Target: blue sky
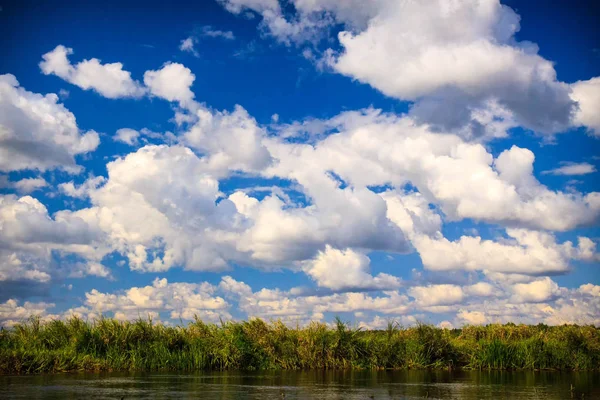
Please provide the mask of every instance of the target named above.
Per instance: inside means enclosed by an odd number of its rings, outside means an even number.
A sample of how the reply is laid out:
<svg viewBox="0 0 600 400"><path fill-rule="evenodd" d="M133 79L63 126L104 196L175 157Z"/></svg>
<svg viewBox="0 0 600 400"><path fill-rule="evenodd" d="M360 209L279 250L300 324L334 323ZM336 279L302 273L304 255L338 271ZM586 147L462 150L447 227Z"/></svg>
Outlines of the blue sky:
<svg viewBox="0 0 600 400"><path fill-rule="evenodd" d="M158 2L1 2L0 44L5 54L0 63L0 310L0 323L9 325L33 313L47 318L106 315L124 319L150 315L171 324L197 315L210 321L256 317L303 323L310 320L330 321L336 315L366 327L379 327L392 318L409 325L419 320L445 326L497 322L600 323L598 172L600 149L600 50L597 5L589 1L564 2L480 1L414 3L385 0L371 2L225 0L166 4Z"/></svg>

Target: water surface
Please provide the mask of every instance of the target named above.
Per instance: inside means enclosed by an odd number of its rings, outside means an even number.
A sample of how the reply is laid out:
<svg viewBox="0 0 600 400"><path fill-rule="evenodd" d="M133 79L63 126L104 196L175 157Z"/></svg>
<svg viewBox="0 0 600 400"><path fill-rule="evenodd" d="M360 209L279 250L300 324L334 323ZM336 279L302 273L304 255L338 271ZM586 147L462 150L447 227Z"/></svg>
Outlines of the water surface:
<svg viewBox="0 0 600 400"><path fill-rule="evenodd" d="M351 399L457 399L461 400L488 399L600 399L600 376L599 372L497 371L279 371L275 372L222 372L179 374L167 373L86 373L27 376L0 376L0 398L7 399L216 399L222 400L247 399Z"/></svg>

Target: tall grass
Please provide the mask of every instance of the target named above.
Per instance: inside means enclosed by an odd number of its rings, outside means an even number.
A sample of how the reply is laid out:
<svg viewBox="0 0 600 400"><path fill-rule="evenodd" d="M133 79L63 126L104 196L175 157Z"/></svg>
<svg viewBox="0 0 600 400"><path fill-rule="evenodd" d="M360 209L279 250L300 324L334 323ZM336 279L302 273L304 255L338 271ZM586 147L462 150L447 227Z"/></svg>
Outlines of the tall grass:
<svg viewBox="0 0 600 400"><path fill-rule="evenodd" d="M262 369L414 369L423 368L588 370L600 368L600 329L592 326L565 325L561 326L489 325L484 327L468 326L461 329L447 330L424 325L404 329L391 322L385 330L367 331L350 327L337 318L333 326L314 322L305 327L292 328L280 322L267 323L259 319L242 322L227 322L217 325L197 320L185 326L169 327L145 319L128 323L106 318L87 323L75 317L65 321L57 320L43 323L34 318L10 329L0 329L0 373L34 373L85 370L185 371L201 370Z"/></svg>

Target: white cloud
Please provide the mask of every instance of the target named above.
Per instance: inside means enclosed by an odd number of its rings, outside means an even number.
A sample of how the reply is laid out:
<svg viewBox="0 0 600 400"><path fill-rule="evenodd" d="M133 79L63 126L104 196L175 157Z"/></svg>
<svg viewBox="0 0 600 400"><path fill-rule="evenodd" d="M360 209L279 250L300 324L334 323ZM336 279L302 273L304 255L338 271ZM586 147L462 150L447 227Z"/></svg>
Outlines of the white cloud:
<svg viewBox="0 0 600 400"><path fill-rule="evenodd" d="M37 200L29 196L19 197L12 195L0 196L0 272L0 281L30 280L41 282L49 282L53 277L70 275L76 270L80 271L79 276L84 276L87 272L102 276L100 269L82 269L79 264L67 261L56 263L51 252L56 251L63 255L73 255L85 258L98 263L106 253L107 250L94 243L99 239L100 232L92 228L82 220L69 211L61 211L51 218L45 206Z"/></svg>
<svg viewBox="0 0 600 400"><path fill-rule="evenodd" d="M461 126L473 120L470 110L484 108L486 101L492 99L508 109L521 125L540 132L551 133L562 131L568 127L575 104L570 98L568 85L558 82L552 63L539 56L535 45L527 42L515 42L514 35L519 29L520 18L513 10L496 0L453 2L439 0L432 2L397 2L389 1L374 3L376 14L370 21L366 29L357 33L346 31L340 33L339 40L344 50L330 61L336 71L370 85L390 96L417 102L414 115L447 129ZM453 110L439 119L444 106Z"/></svg>
<svg viewBox="0 0 600 400"><path fill-rule="evenodd" d="M209 168L217 175L227 174L229 170L235 170L247 172L259 172L271 163L271 156L262 142L265 135L264 131L242 106L236 106L232 112L222 111L212 111L196 104L194 112L191 116L195 122L182 136L182 141L193 149L207 155L203 162L207 163Z"/></svg>
<svg viewBox="0 0 600 400"><path fill-rule="evenodd" d="M586 238L580 238L578 247L574 247L571 241L560 244L556 243L554 236L548 233L512 228L506 230L507 235L512 239L504 243L490 240L483 240L479 237L462 236L458 241L450 241L442 237L434 238L423 235L416 237L413 242L422 259L425 268L436 270L482 270L506 273L515 273L536 275L554 273L561 273L569 271L569 260L578 259L592 260L595 256L595 244Z"/></svg>
<svg viewBox="0 0 600 400"><path fill-rule="evenodd" d="M596 297L600 297L600 286L588 283L580 286L579 291L580 292L584 294Z"/></svg>
<svg viewBox="0 0 600 400"><path fill-rule="evenodd" d="M216 287L206 282L197 284L193 283L170 283L165 279L156 278L151 285L143 287L132 287L122 292L112 293L102 293L95 289L86 293L83 307L75 308L66 312L65 315L73 314L94 318L109 313L115 318L121 320L130 320L150 316L158 320L161 312L168 312L168 318L175 320L193 320L195 316L207 322L217 323L221 318L225 320L232 319L228 311L229 305L223 298L215 295Z"/></svg>
<svg viewBox="0 0 600 400"><path fill-rule="evenodd" d="M472 296L484 297L488 297L492 296L496 293L496 289L490 284L486 282L478 282L478 283L465 287L465 292Z"/></svg>
<svg viewBox="0 0 600 400"><path fill-rule="evenodd" d="M235 299L238 303L238 308L250 317L257 317L269 319L279 319L292 323L298 322L303 324L311 320L322 320L326 312L336 314L344 312L375 311L389 315L397 316L407 314L409 302L408 297L395 291L385 292L386 296L376 297L367 295L363 293L345 293L320 296L311 295L305 296L299 295L293 291L282 291L278 289L263 289L253 292L249 285L227 276L222 278L219 288L225 293L227 298Z"/></svg>
<svg viewBox="0 0 600 400"><path fill-rule="evenodd" d="M140 130L136 130L129 128L121 128L116 131L115 135L113 135L113 140L124 143L130 146L134 146L134 147L149 143L150 139L152 139L154 143L176 143L180 140L171 132L167 131L163 133L159 132L153 132L147 128L143 128Z"/></svg>
<svg viewBox="0 0 600 400"><path fill-rule="evenodd" d="M93 234L83 220L74 218L73 214L67 211L63 211L56 214L54 219L50 218L46 207L38 200L30 196L19 197L12 195L2 195L0 199L0 213L3 223L0 230L2 238L22 241L24 243L33 243L37 242L48 243L87 243Z"/></svg>
<svg viewBox="0 0 600 400"><path fill-rule="evenodd" d="M365 189L338 188L337 182L330 177L314 175L302 178L303 183L310 181L311 185L305 193L312 197L312 205L289 207L276 196L268 196L259 202L241 194L229 196L239 212L244 214L252 224L241 236L235 244L240 252L250 252L252 259L273 263L278 263L310 259L327 244L337 248L360 248L372 250L384 250L405 253L410 249L401 230L388 220L385 213L385 202L377 195Z"/></svg>
<svg viewBox="0 0 600 400"><path fill-rule="evenodd" d="M477 296L473 296L463 299L462 303L444 307L426 307L431 313L456 313L452 325L459 327L465 324L481 325L491 323L506 323L510 322L530 324L545 323L551 325L558 325L567 323L584 324L599 324L600 299L596 285L586 284L578 288L570 289L560 287L548 277L532 280L528 283L510 284L495 288L495 294L493 298Z"/></svg>
<svg viewBox="0 0 600 400"><path fill-rule="evenodd" d="M159 70L149 70L144 73L144 83L148 88L152 95L163 98L169 101L177 101L184 105L192 101L194 97L194 93L190 89L195 79L195 75L187 68L181 64L177 63L167 63Z"/></svg>
<svg viewBox="0 0 600 400"><path fill-rule="evenodd" d="M480 145L466 143L455 135L435 134L413 124L410 119L382 115L374 110L343 114L323 124L340 130L311 145L291 143L268 137L243 108L237 107L232 113L212 111L192 101L189 105L186 123L191 125L182 140L203 155L199 157L183 147L146 147L108 166L109 174L119 189L107 185L95 195L94 205L105 212L85 211L88 215L101 215L120 222L120 230L115 234L112 223L102 222L116 249L129 257L133 269L162 270L181 265L187 268L199 268L195 257L211 255L201 268L225 268L230 261L264 267L284 266L294 268L295 262L310 260L328 245L338 249L384 250L402 253L409 250L406 237L423 252L425 264L432 268L490 270L536 274L566 270L570 259L594 259L594 243L582 237L578 249L569 242L558 245L550 234L512 230L513 242L501 243L466 237L457 242L449 242L441 237L441 212L453 219L473 218L509 225L531 225L537 228L568 229L596 218L595 194L586 195L551 192L533 177L533 154L528 150L515 147L504 152L496 159ZM216 188L206 205L220 197L216 180L235 170L291 180L298 184L291 189L304 195L308 205L292 203L290 197L280 191L259 200L241 191L233 193L218 208L221 213L217 229L213 219L205 219L184 204L197 197L174 190L167 195L170 208L164 206L165 195L159 195L162 185L182 185L187 176L206 176ZM377 195L366 187L390 184L401 188L408 181L421 191L407 194L392 189ZM156 229L138 230L134 215L139 215L146 226L156 224ZM497 261L484 256L489 248L498 254ZM511 251L514 257L505 258L504 251ZM165 258L151 255L165 251ZM202 245L195 244L203 236Z"/></svg>
<svg viewBox="0 0 600 400"><path fill-rule="evenodd" d="M514 34L520 30L520 15L498 0L472 0L457 2L442 0L423 2L400 2L393 0L360 1L292 0L296 12L283 11L278 1L222 0L226 10L238 14L248 9L262 15L261 30L284 44L301 44L307 41L318 42L329 35L337 24L345 26L338 36L341 51L325 50L319 60L314 60L317 66L328 64L335 71L372 86L389 96L414 102L410 113L415 119L445 131L453 131L471 139L479 140L506 136L508 128L522 126L540 133L552 134L562 132L574 125L585 125L593 132L599 125L594 113L598 99L598 78L569 85L557 80L553 63L539 55L537 45L527 41L517 41Z"/></svg>
<svg viewBox="0 0 600 400"><path fill-rule="evenodd" d="M518 302L533 303L544 302L559 294L559 286L551 279L547 277L528 283L519 283L514 285L512 289L515 296L515 301Z"/></svg>
<svg viewBox="0 0 600 400"><path fill-rule="evenodd" d="M518 284L513 287L508 286L503 298L496 298L489 300L471 302L460 307L453 325L460 326L466 323L472 324L505 323L509 322L530 324L545 323L551 325L574 324L589 324L598 325L600 321L600 298L597 294L597 286L592 284L582 285L578 288L569 289L560 287L549 278L542 278L526 284Z"/></svg>
<svg viewBox="0 0 600 400"><path fill-rule="evenodd" d="M495 287L493 296L489 295L489 286L476 284L464 287L446 284L411 287L406 292L416 300L410 301L408 297L396 291L386 291L383 296L370 296L363 293L350 293L317 295L303 294L298 290L283 291L279 289L262 289L254 291L246 284L225 276L218 287L227 298L237 302L239 309L249 317L274 318L293 324L297 323L304 324L311 320L322 320L326 314L352 313L361 320L360 325L367 328L383 329L390 320L400 321L404 325L410 325L436 314L455 315L454 322L445 321L445 326L451 325L458 327L467 324L505 323L510 322L535 324L541 322L553 325L567 323L590 324L599 322L600 298L595 286L591 284L575 289L560 288L548 278L539 279L527 284L521 284L507 287L503 290ZM374 315L371 322L364 319L369 315Z"/></svg>
<svg viewBox="0 0 600 400"><path fill-rule="evenodd" d="M60 45L53 50L41 56L44 60L39 63L40 68L45 75L55 75L85 90L93 90L106 98L140 97L145 94L145 90L139 82L132 80L130 72L123 70L123 64L119 62L106 64L102 64L98 59L94 58L82 61L75 65L71 64L68 58L69 55L73 54L73 49Z"/></svg>
<svg viewBox="0 0 600 400"><path fill-rule="evenodd" d="M435 210L430 207L430 203L426 200L422 194L417 192L407 193L403 193L395 191L385 191L379 195L385 200L387 208L387 215L390 220L401 228L404 233L414 242L418 236L423 235L436 236L441 229L442 225L442 221L441 217Z"/></svg>
<svg viewBox="0 0 600 400"><path fill-rule="evenodd" d="M180 42L179 49L180 51L192 53L195 57L199 57L199 54L195 48L195 44L197 43L197 39L195 37L191 36L184 39Z"/></svg>
<svg viewBox="0 0 600 400"><path fill-rule="evenodd" d="M371 321L361 321L357 324L361 329L376 330L386 330L390 323L395 325L396 324L403 328L417 325L419 321L415 316L411 315L396 316L387 318L375 315Z"/></svg>
<svg viewBox="0 0 600 400"><path fill-rule="evenodd" d="M106 245L128 257L130 269L141 271L163 271L175 266L182 266L188 269L205 270L219 270L227 267L226 255L232 253L228 238L234 239L236 230L235 208L231 202L226 200L216 203L219 196L218 181L211 176L202 162L190 149L179 146L147 146L107 165L108 178L103 186L94 181L84 184L83 190L70 186L60 187L75 196L88 194L93 207L78 210L75 214L105 234Z"/></svg>
<svg viewBox="0 0 600 400"><path fill-rule="evenodd" d="M441 322L440 322L437 326L443 329L453 329L454 327L454 325L449 321L445 320Z"/></svg>
<svg viewBox="0 0 600 400"><path fill-rule="evenodd" d="M354 313L364 327L383 327L388 317L410 324L433 315L448 319L442 326L512 321L599 322L600 292L592 282L575 289L562 288L545 275L567 272L573 260L597 261L596 244L588 238L559 242L553 233L596 223L600 215L600 192L554 191L535 179L533 151L514 146L496 155L481 142L506 135L516 125L553 135L574 125L598 132L596 112L598 78L569 85L558 81L552 63L540 57L534 44L515 41L520 17L496 0L435 1L431 2L294 0L283 9L277 0L221 0L233 14L251 11L261 15L260 31L287 45L313 41L301 51L310 61L366 83L393 97L414 101L407 115L400 116L371 109L345 112L328 120L312 119L280 125L277 113L265 128L239 104L230 111L215 110L194 100L192 70L174 62L144 73L144 85L132 79L121 63L103 64L95 58L72 65L68 58L73 50L60 46L43 56L41 70L109 98L155 96L172 102L179 136L122 128L112 138L137 148L152 140L173 145L146 146L106 164L108 176L58 183L59 193L91 203L78 211L63 210L50 215L46 206L31 196L0 196L0 280L5 287L17 280L44 286L56 279L93 275L111 279L111 270L101 263L105 256L115 251L127 259L130 270L158 273L173 268L201 271L223 271L233 264L269 270L285 268L308 274L318 288L257 288L225 276L219 285L168 282L157 278L152 285L108 293L89 291L83 304L66 312L93 318L107 312L120 320L145 316L192 319L195 314L212 322L231 317L230 308L252 316L292 321L323 320L338 313ZM75 157L95 150L99 141L96 132L81 133L72 114L52 95L43 96L25 91L11 74L0 79L0 171L61 168L76 172ZM426 269L433 270L408 282L391 275L371 273L369 254L378 251L405 253L417 250ZM452 241L443 236L446 222L466 220L496 225L507 236L484 239L476 231L486 232L487 225ZM32 310L47 316L48 303L0 304L0 323L11 323ZM233 40L233 33L206 26L181 42L180 49L194 53L201 36ZM43 178L28 178L15 182L3 178L2 186L26 194L49 185ZM335 24L343 24L340 52L319 50L320 42ZM567 164L545 173L569 175L595 172L593 164ZM260 184L235 187L247 177L261 179Z"/></svg>
<svg viewBox="0 0 600 400"><path fill-rule="evenodd" d="M283 13L278 0L219 0L230 13L239 14L245 11L252 11L261 15L262 19L260 26L264 33L271 36L281 43L288 45L310 41L318 42L323 36L321 31L328 30L333 19L318 15L307 14L293 20L288 20Z"/></svg>
<svg viewBox="0 0 600 400"><path fill-rule="evenodd" d="M234 40L235 36L232 31L224 31L216 29L214 29L210 26L203 26L201 35L206 37L217 38L221 38L227 40Z"/></svg>
<svg viewBox="0 0 600 400"><path fill-rule="evenodd" d="M462 302L465 296L464 292L460 286L447 284L441 284L439 285L418 286L408 289L408 294L413 297L419 306L421 307L458 304Z"/></svg>
<svg viewBox="0 0 600 400"><path fill-rule="evenodd" d="M133 129L127 128L122 128L117 130L113 138L114 140L133 146L137 145L140 134L141 133Z"/></svg>
<svg viewBox="0 0 600 400"><path fill-rule="evenodd" d="M9 181L6 176L0 176L0 188L9 189L15 189L18 193L23 194L29 194L35 191L39 190L48 186L48 182L43 178L24 178L20 180L16 181Z"/></svg>
<svg viewBox="0 0 600 400"><path fill-rule="evenodd" d="M542 174L562 175L571 176L584 175L596 172L596 167L592 164L585 162L580 163L564 163L564 165L558 168L542 172Z"/></svg>
<svg viewBox="0 0 600 400"><path fill-rule="evenodd" d="M267 147L277 162L264 173L268 176L277 176L295 180L303 187L306 194L315 200L320 196L332 197L325 182L329 173L333 172L348 184L356 188L386 185L401 187L408 182L417 188L427 201L437 206L451 220L471 219L504 225L563 231L596 221L600 213L600 194L596 192L587 194L552 191L540 183L533 175L534 154L529 150L514 146L504 151L496 158L480 144L468 143L454 134L434 133L408 117L398 117L369 109L358 112L346 112L322 124L338 131L313 144L289 144L277 139L267 140Z"/></svg>
<svg viewBox="0 0 600 400"><path fill-rule="evenodd" d="M588 127L589 131L596 136L600 136L600 113L598 113L598 109L600 109L600 77L596 77L586 81L579 81L572 84L571 83L572 93L571 97L578 103L578 109L574 117L574 123L575 125Z"/></svg>
<svg viewBox="0 0 600 400"><path fill-rule="evenodd" d="M43 95L30 92L21 87L13 75L0 75L0 171L13 171L29 169L37 169L42 171L54 168L61 168L74 173L80 169L75 162L75 156L93 151L97 148L99 141L99 135L93 131L82 134L76 124L75 116L58 101L58 97L54 94Z"/></svg>
<svg viewBox="0 0 600 400"><path fill-rule="evenodd" d="M472 312L462 310L457 314L457 318L460 322L461 320L461 324L476 325L483 325L489 323L488 319L484 312L478 311L470 311Z"/></svg>
<svg viewBox="0 0 600 400"><path fill-rule="evenodd" d="M215 29L213 29L211 25L207 25L198 30L192 35L180 41L179 50L184 52L188 52L192 54L196 57L199 57L200 55L195 46L199 43L201 37L210 38L218 38L226 40L234 40L235 36L232 31L226 31Z"/></svg>
<svg viewBox="0 0 600 400"><path fill-rule="evenodd" d="M48 183L42 178L26 178L15 182L14 186L17 191L21 193L28 194L40 189L48 186Z"/></svg>
<svg viewBox="0 0 600 400"><path fill-rule="evenodd" d="M59 184L58 187L59 191L68 196L75 198L84 199L88 197L90 191L97 188L104 183L106 179L101 176L96 177L92 177L86 180L83 184L79 185L75 185L73 181L68 182Z"/></svg>
<svg viewBox="0 0 600 400"><path fill-rule="evenodd" d="M335 290L364 289L391 289L398 288L402 282L396 277L382 273L375 276L370 275L370 259L365 255L350 249L340 250L327 246L324 251L319 252L315 259L305 263L303 269L309 276L315 280L318 286Z"/></svg>
<svg viewBox="0 0 600 400"><path fill-rule="evenodd" d="M51 280L50 269L50 262L48 252L39 251L39 255L30 251L22 251L18 249L10 250L0 250L0 282L15 281L23 280L46 283Z"/></svg>
<svg viewBox="0 0 600 400"><path fill-rule="evenodd" d="M70 92L68 90L64 89L60 89L58 94L60 99L64 100L70 97Z"/></svg>
<svg viewBox="0 0 600 400"><path fill-rule="evenodd" d="M278 0L218 0L228 11L234 13L238 14L247 9L258 12L262 12L266 10L279 10L280 8Z"/></svg>
<svg viewBox="0 0 600 400"><path fill-rule="evenodd" d="M108 181L95 177L78 186L71 182L60 185L60 190L74 197L90 198L92 207L64 215L82 220L94 233L93 242L102 248L95 257L114 250L128 257L131 270L162 271L175 267L199 270L222 270L231 262L263 268L306 268L307 273L323 287L335 290L379 289L397 287L399 279L383 274L374 277L369 274L367 253L376 249L403 253L410 250L408 240L421 252L425 265L435 269L465 269L536 274L566 270L569 259L595 259L594 243L583 237L576 248L569 241L559 245L550 234L531 230L507 229L514 241L498 243L469 237L450 243L440 236L442 217L457 220L471 218L508 225L532 225L537 228L568 229L596 218L595 194L566 194L548 190L533 177L533 152L513 146L495 159L483 146L467 142L453 134L434 133L406 117L396 117L373 110L344 113L320 125L330 132L309 144L297 144L269 136L241 106L230 112L214 111L190 100L180 112L188 127L180 140L202 155L182 146L147 146L107 165ZM260 200L238 190L226 198L220 193L218 180L234 171L290 180L290 189L305 198L294 204L289 196L274 193ZM462 295L438 301L419 300L413 305L434 313L459 305L461 300L497 295L487 284L460 289ZM408 306L377 298L353 297L354 309L382 303L390 313L400 313ZM420 192L405 193L398 189L410 182ZM261 315L277 314L282 304L274 304L275 310L258 310ZM369 187L387 185L394 188L375 194ZM340 275L332 265L344 265L350 273ZM294 308L306 308L305 297ZM451 249L436 252L443 242ZM413 288L414 297L426 298ZM86 249L76 254L90 252L89 238ZM491 251L498 256L485 257Z"/></svg>
<svg viewBox="0 0 600 400"><path fill-rule="evenodd" d="M47 320L58 316L54 315L48 314L47 310L56 306L52 303L38 302L26 302L21 305L19 305L18 301L14 299L10 299L5 302L0 304L0 326L9 327L13 326L19 323L25 322L30 316L38 316L42 317L42 320Z"/></svg>
<svg viewBox="0 0 600 400"><path fill-rule="evenodd" d="M105 278L112 278L112 274L109 268L97 262L84 262L80 263L77 263L72 267L68 277L75 278L82 278L86 276L95 276Z"/></svg>
<svg viewBox="0 0 600 400"><path fill-rule="evenodd" d="M327 244L340 248L389 249L400 252L408 251L408 246L399 229L386 219L385 202L377 195L367 190L336 189L336 183L329 178L322 182L332 193L325 191L312 206L297 205L290 207L274 194L259 200L238 191L217 203L220 194L218 182L214 177L210 157L200 158L189 149L181 146L147 146L107 165L108 179L103 186L97 187L103 179L91 180L78 187L71 183L61 185L60 190L74 197L89 196L93 207L77 211L73 214L103 232L107 239L106 245L128 257L130 268L143 271L163 271L175 266L182 266L188 269L215 270L226 268L230 261L262 267L293 267L294 262L312 259ZM359 230L363 233L358 236L354 234Z"/></svg>

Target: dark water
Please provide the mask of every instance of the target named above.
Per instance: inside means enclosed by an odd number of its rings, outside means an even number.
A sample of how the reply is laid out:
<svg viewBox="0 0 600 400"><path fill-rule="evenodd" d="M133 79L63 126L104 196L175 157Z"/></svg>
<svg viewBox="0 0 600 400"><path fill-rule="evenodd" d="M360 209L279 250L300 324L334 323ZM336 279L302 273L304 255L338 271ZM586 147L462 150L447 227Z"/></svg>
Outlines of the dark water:
<svg viewBox="0 0 600 400"><path fill-rule="evenodd" d="M600 374L596 372L568 373L564 372L446 371L340 371L336 372L318 371L298 372L232 372L185 374L129 374L117 373L95 374L87 373L26 376L0 376L0 399L197 399L366 399L516 399L600 399Z"/></svg>

